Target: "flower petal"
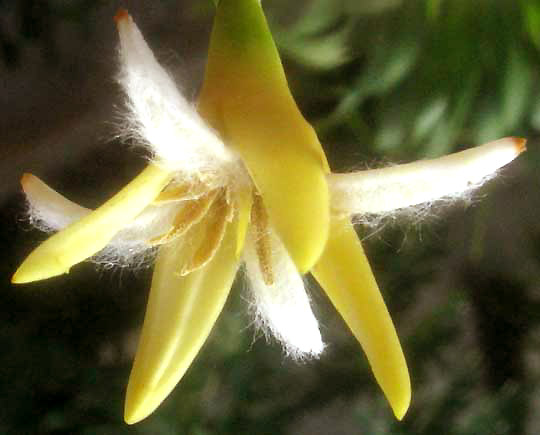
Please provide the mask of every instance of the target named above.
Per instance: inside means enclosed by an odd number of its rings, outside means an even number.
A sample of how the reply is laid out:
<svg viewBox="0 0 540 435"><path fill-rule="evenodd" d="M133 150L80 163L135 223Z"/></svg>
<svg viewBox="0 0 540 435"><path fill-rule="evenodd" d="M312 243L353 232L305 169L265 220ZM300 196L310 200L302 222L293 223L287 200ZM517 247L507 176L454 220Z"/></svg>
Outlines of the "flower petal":
<svg viewBox="0 0 540 435"><path fill-rule="evenodd" d="M274 232L270 229L269 239L271 246L270 264L266 265L271 269L273 280L270 286L266 284L261 270L261 263L256 251L254 230L249 232L244 255L249 282L252 295L252 308L254 312L257 326L261 327L266 334L271 333L280 341L286 353L296 359L319 355L324 348L317 321L312 311L307 293L304 287L304 283L295 266L283 245Z"/></svg>
<svg viewBox="0 0 540 435"><path fill-rule="evenodd" d="M21 180L21 184L24 192L30 205L30 214L33 221L38 222L39 227L44 227L48 230L58 231L89 214L92 210L81 206L69 200L51 188L36 176L26 173Z"/></svg>
<svg viewBox="0 0 540 435"><path fill-rule="evenodd" d="M234 225L228 225L224 240L212 260L201 268L186 276L179 276L179 268L186 256L190 255L192 247L189 241L181 238L161 248L156 263L143 329L128 386L125 408L125 419L127 423L132 424L142 420L155 410L180 380L202 346L224 305L234 278L238 265L235 253L236 234ZM199 225L203 232L204 222Z"/></svg>
<svg viewBox="0 0 540 435"><path fill-rule="evenodd" d="M315 277L324 289L332 302L362 346L376 378L398 419L402 419L409 406L411 393L409 375L405 359L393 324L379 290L360 242L349 220L332 218L329 239L324 252L312 272Z"/></svg>
<svg viewBox="0 0 540 435"><path fill-rule="evenodd" d="M200 117L194 106L185 99L168 73L157 61L141 33L129 14L124 10L120 10L116 17L120 43L120 56L122 67L120 81L128 98L133 124L134 133L144 139L143 144L149 147L161 164L173 170L181 171L187 179L198 178L209 184L223 184L223 176L231 162L236 159L219 138Z"/></svg>
<svg viewBox="0 0 540 435"><path fill-rule="evenodd" d="M165 233L170 229L178 210L182 205L178 200L168 202L160 202L159 206L150 205L141 213L118 232L94 260L100 263L128 265L141 264L146 258L143 254L153 248L148 242ZM92 210L81 206L71 201L52 189L37 177L30 174L24 174L21 183L29 204L29 214L32 224L39 229L48 232L61 230L92 212Z"/></svg>
<svg viewBox="0 0 540 435"><path fill-rule="evenodd" d="M151 165L118 193L97 209L71 225L62 231L53 235L33 251L14 274L12 279L12 283L24 283L44 279L69 272L70 267L88 258L106 246L116 234L141 212L159 193L171 179L170 173L161 169L157 166Z"/></svg>
<svg viewBox="0 0 540 435"><path fill-rule="evenodd" d="M301 273L307 272L321 254L328 235L329 215L329 197L325 174L328 170L326 158L314 131L301 115L290 93L279 56L269 30L259 0L221 0L218 6L210 46L206 75L199 101L199 111L208 122L221 133L223 139L240 154L262 198L272 223Z"/></svg>
<svg viewBox="0 0 540 435"><path fill-rule="evenodd" d="M525 139L508 137L466 150L435 159L421 161L384 168L344 174L329 174L328 179L333 211L339 214L381 213L457 195L476 187L500 168L510 162L525 150Z"/></svg>

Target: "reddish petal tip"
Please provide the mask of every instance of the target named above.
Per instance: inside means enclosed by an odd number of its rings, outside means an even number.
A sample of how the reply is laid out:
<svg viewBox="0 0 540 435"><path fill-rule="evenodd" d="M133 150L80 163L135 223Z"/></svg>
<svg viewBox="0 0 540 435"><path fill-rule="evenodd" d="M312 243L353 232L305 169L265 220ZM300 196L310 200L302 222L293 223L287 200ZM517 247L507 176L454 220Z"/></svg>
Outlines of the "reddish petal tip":
<svg viewBox="0 0 540 435"><path fill-rule="evenodd" d="M117 24L121 21L125 19L129 18L129 14L127 10L128 9L120 8L119 8L115 16L114 15L114 20Z"/></svg>
<svg viewBox="0 0 540 435"><path fill-rule="evenodd" d="M513 137L514 144L517 154L521 154L522 152L526 151L526 144L527 140L525 138Z"/></svg>
<svg viewBox="0 0 540 435"><path fill-rule="evenodd" d="M31 181L34 176L32 174L28 173L24 173L22 176L20 181L23 188L24 188L25 185Z"/></svg>

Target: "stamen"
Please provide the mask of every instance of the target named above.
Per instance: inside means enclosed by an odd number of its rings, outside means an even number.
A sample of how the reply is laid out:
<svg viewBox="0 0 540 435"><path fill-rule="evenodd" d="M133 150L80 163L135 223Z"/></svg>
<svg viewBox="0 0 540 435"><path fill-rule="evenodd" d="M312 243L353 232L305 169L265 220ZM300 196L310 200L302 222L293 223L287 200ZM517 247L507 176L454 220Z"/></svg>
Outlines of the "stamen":
<svg viewBox="0 0 540 435"><path fill-rule="evenodd" d="M233 212L233 208L228 202L226 196L226 191L222 190L207 215L207 222L203 223L205 227L204 235L197 249L193 255L189 263L187 263L181 268L180 275L184 276L206 265L213 257L217 251L224 237L227 224L230 219Z"/></svg>
<svg viewBox="0 0 540 435"><path fill-rule="evenodd" d="M194 181L187 182L178 182L172 183L163 190L153 202L153 205L160 206L178 202L184 202L190 200L196 200L207 194L211 190L217 189L219 187L217 186L210 187L210 183L206 184L204 182Z"/></svg>
<svg viewBox="0 0 540 435"><path fill-rule="evenodd" d="M154 238L150 240L150 244L155 245L159 245L167 243L173 239L183 234L202 219L207 213L214 201L219 190L218 188L204 195L197 199L191 200L187 200L176 216L173 222L172 227L166 234Z"/></svg>
<svg viewBox="0 0 540 435"><path fill-rule="evenodd" d="M254 192L253 199L253 206L251 210L251 220L253 224L255 248L258 259L261 272L264 282L268 286L274 285L274 278L271 255L272 255L271 243L269 235L269 225L268 216L260 195Z"/></svg>
<svg viewBox="0 0 540 435"><path fill-rule="evenodd" d="M158 206L166 204L172 202L180 201L185 199L192 187L191 185L186 183L187 184L175 185L175 186L165 190L160 193L153 202L152 204Z"/></svg>

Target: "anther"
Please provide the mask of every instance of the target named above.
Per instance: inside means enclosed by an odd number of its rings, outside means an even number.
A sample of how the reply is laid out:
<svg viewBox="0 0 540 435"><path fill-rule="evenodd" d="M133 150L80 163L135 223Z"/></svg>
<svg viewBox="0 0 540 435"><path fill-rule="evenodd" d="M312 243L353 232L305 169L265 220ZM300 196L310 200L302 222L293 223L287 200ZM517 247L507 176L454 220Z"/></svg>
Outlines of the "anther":
<svg viewBox="0 0 540 435"><path fill-rule="evenodd" d="M204 235L190 261L181 268L180 274L184 276L204 266L213 258L219 247L224 237L226 228L229 218L232 213L232 206L227 202L225 190L222 190L214 202L211 208L208 212L204 222L201 223L205 229Z"/></svg>
<svg viewBox="0 0 540 435"><path fill-rule="evenodd" d="M251 212L251 219L253 226L256 253L259 261L259 265L263 280L268 287L274 284L274 275L272 267L272 255L271 242L269 234L269 223L268 216L260 195L254 192L253 199L253 204Z"/></svg>
<svg viewBox="0 0 540 435"><path fill-rule="evenodd" d="M153 245L158 245L167 243L177 237L182 235L205 216L213 203L219 190L219 189L210 192L197 199L185 201L183 206L175 217L170 230L163 235L154 238L149 241Z"/></svg>

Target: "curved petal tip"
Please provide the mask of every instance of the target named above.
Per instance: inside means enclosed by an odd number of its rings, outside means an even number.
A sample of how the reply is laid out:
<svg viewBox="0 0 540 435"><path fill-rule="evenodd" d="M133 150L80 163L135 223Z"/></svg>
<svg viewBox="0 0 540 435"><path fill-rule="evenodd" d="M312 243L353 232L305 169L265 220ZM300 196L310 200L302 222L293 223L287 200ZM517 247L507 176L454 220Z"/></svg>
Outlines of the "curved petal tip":
<svg viewBox="0 0 540 435"><path fill-rule="evenodd" d="M61 275L65 273L69 273L70 268L65 266L62 262L57 259L48 252L40 252L35 250L21 265L12 276L11 283L16 284L24 284L50 278L56 276Z"/></svg>
<svg viewBox="0 0 540 435"><path fill-rule="evenodd" d="M118 23L125 19L129 18L129 14L126 8L119 8L117 12L114 17L114 21L117 23Z"/></svg>
<svg viewBox="0 0 540 435"><path fill-rule="evenodd" d="M404 389L400 392L403 394L399 397L394 399L394 401L390 403L393 411L396 418L401 421L404 417L410 405L411 399L411 390L410 383L408 389Z"/></svg>
<svg viewBox="0 0 540 435"><path fill-rule="evenodd" d="M134 400L132 396L130 399L132 400L127 399L125 404L124 415L124 420L128 425L132 425L137 423L141 421L150 415L162 402L162 398L157 399L151 395L147 390L146 395L143 400L140 396L136 398L141 400Z"/></svg>
<svg viewBox="0 0 540 435"><path fill-rule="evenodd" d="M33 174L29 173L23 173L23 174L20 181L21 185L23 188L24 191L25 186L35 178L36 178Z"/></svg>
<svg viewBox="0 0 540 435"><path fill-rule="evenodd" d="M518 155L527 150L526 144L527 140L528 139L517 137L512 137L511 139L513 140L515 149Z"/></svg>

